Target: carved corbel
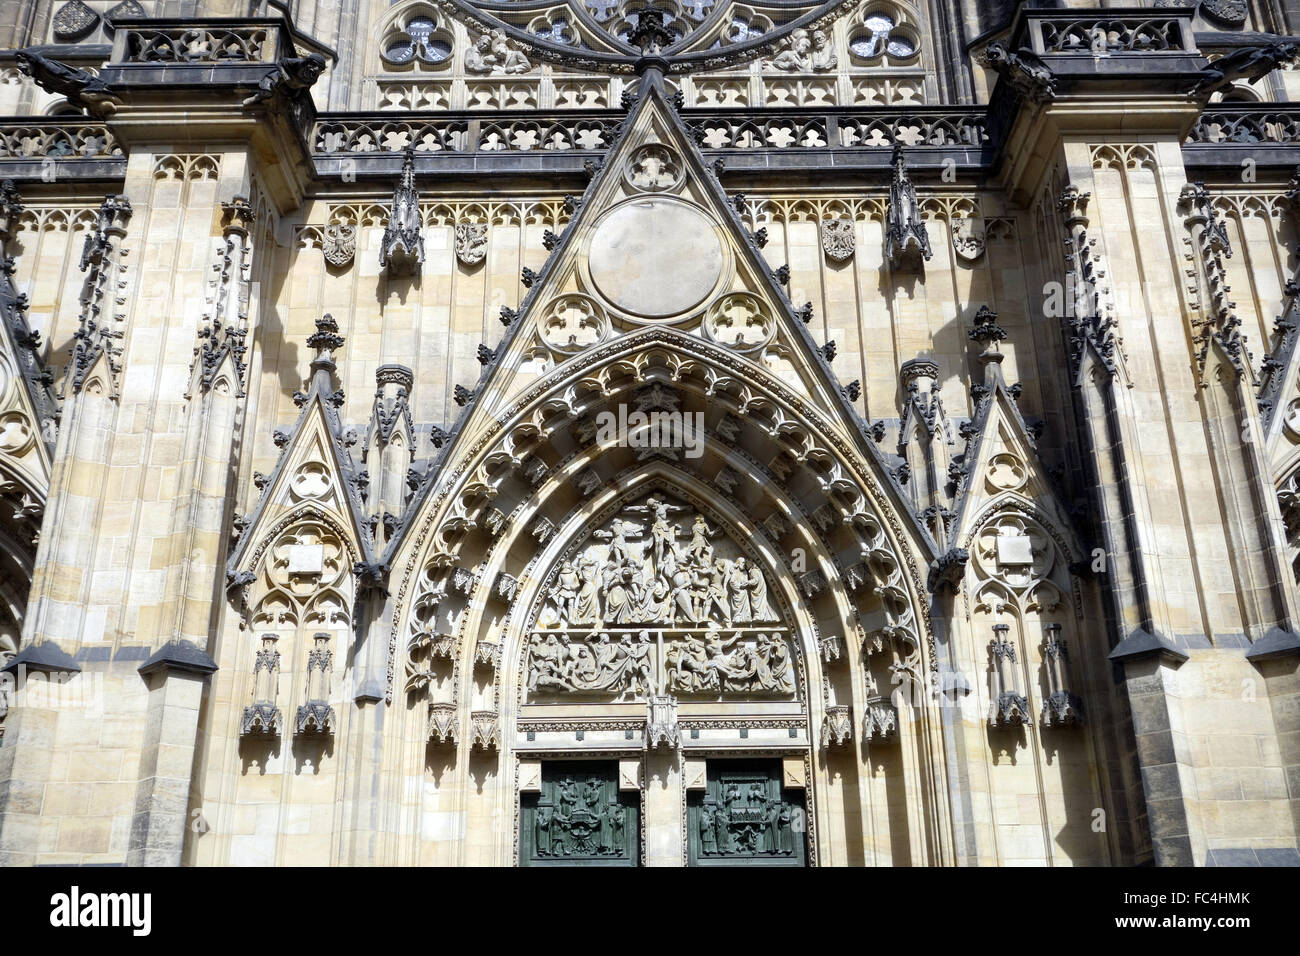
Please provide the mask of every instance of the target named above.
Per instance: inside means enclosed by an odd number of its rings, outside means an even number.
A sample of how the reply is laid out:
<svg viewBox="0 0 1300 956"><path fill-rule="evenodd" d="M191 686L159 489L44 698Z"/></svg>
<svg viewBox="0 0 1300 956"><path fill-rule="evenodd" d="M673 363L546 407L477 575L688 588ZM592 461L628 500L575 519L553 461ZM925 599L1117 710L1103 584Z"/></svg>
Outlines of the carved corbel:
<svg viewBox="0 0 1300 956"><path fill-rule="evenodd" d="M1042 707L1041 722L1044 728L1081 724L1083 718L1081 700L1067 689L1066 660L1067 656L1065 642L1061 637L1061 624L1050 623L1045 626L1044 641L1042 647L1044 668L1046 673L1049 693Z"/></svg>
<svg viewBox="0 0 1300 956"><path fill-rule="evenodd" d="M841 660L845 653L845 642L843 636L826 636L819 639L819 652L823 662L829 664Z"/></svg>
<svg viewBox="0 0 1300 956"><path fill-rule="evenodd" d="M501 742L500 722L496 711L473 711L471 715L472 737L471 750L481 750L485 752L499 751Z"/></svg>
<svg viewBox="0 0 1300 956"><path fill-rule="evenodd" d="M828 707L823 719L821 730L821 745L823 749L827 749L844 747L850 744L852 739L852 715L851 708L847 705L833 705Z"/></svg>
<svg viewBox="0 0 1300 956"><path fill-rule="evenodd" d="M430 703L428 709L428 718L426 732L426 737L430 744L455 746L458 742L459 731L456 705L451 703Z"/></svg>
<svg viewBox="0 0 1300 956"><path fill-rule="evenodd" d="M866 739L877 741L885 741L896 737L898 730L898 716L897 709L887 696L874 696L867 699L864 714L864 723L863 734Z"/></svg>
<svg viewBox="0 0 1300 956"><path fill-rule="evenodd" d="M669 749L677 749L680 745L680 733L677 720L677 701L675 697L664 695L653 695L648 698L648 713L645 740L646 749L652 750L662 747Z"/></svg>

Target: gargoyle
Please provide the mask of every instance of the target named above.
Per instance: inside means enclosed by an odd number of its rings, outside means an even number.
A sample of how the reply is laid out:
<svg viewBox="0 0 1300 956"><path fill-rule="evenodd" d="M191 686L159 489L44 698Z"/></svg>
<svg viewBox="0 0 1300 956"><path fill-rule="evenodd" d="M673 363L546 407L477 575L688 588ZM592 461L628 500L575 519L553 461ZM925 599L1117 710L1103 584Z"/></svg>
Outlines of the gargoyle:
<svg viewBox="0 0 1300 956"><path fill-rule="evenodd" d="M1199 78L1190 91L1194 95L1208 95L1231 86L1235 81L1244 79L1253 84L1283 64L1293 60L1300 52L1300 44L1280 40L1261 45L1241 48L1218 59L1203 68Z"/></svg>
<svg viewBox="0 0 1300 956"><path fill-rule="evenodd" d="M19 70L47 92L63 96L73 105L93 111L97 108L110 113L121 101L101 79L88 72L51 59L33 49L19 50L15 55Z"/></svg>
<svg viewBox="0 0 1300 956"><path fill-rule="evenodd" d="M227 591L232 594L239 594L256 580L257 576L255 572L249 570L241 571L232 571L227 571Z"/></svg>
<svg viewBox="0 0 1300 956"><path fill-rule="evenodd" d="M293 57L280 60L272 71L268 72L259 83L258 90L243 101L242 105L247 107L272 98L280 93L289 93L310 88L319 78L326 68L326 60L321 54L312 53L305 57Z"/></svg>
<svg viewBox="0 0 1300 956"><path fill-rule="evenodd" d="M1005 78L1013 89L1034 102L1043 102L1053 99L1056 93L1055 80L1052 72L1038 56L1027 49L1012 52L1000 40L988 45L980 59L983 64Z"/></svg>

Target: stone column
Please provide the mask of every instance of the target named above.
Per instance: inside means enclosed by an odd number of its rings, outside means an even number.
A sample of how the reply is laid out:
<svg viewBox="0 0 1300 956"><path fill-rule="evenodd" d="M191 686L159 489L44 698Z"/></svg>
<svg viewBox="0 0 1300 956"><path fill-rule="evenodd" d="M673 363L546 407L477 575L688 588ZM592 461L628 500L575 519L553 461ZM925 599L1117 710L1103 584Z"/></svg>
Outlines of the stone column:
<svg viewBox="0 0 1300 956"><path fill-rule="evenodd" d="M679 749L657 748L648 752L646 757L644 786L645 790L645 862L648 867L683 866L685 826L682 818L683 784L682 762Z"/></svg>
<svg viewBox="0 0 1300 956"><path fill-rule="evenodd" d="M126 863L132 866L180 866L187 826L206 827L200 811L191 821L190 800L200 711L209 675L217 669L210 657L191 643L180 641L166 644L138 669L149 685L146 721Z"/></svg>

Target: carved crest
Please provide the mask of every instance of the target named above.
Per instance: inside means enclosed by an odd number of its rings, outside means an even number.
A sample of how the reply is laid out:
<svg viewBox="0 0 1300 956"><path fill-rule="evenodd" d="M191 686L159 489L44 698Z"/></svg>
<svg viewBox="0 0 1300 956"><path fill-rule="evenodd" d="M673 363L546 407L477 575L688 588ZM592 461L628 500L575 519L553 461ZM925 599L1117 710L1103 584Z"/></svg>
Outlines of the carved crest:
<svg viewBox="0 0 1300 956"><path fill-rule="evenodd" d="M820 225L821 239L823 250L829 260L833 262L845 262L854 255L856 243L853 219L845 218L823 219Z"/></svg>
<svg viewBox="0 0 1300 956"><path fill-rule="evenodd" d="M145 18L148 14L137 0L123 0L103 14L106 21L111 21L115 19L138 18Z"/></svg>
<svg viewBox="0 0 1300 956"><path fill-rule="evenodd" d="M322 234L322 249L325 260L331 266L346 266L354 260L357 238L357 226L342 224L333 224L324 227Z"/></svg>
<svg viewBox="0 0 1300 956"><path fill-rule="evenodd" d="M53 31L56 39L66 42L78 41L88 35L99 22L99 16L81 0L71 0L62 6L54 16Z"/></svg>
<svg viewBox="0 0 1300 956"><path fill-rule="evenodd" d="M1239 25L1245 22L1247 11L1247 5L1244 0L1202 0L1200 7L1205 14L1212 19L1227 25Z"/></svg>
<svg viewBox="0 0 1300 956"><path fill-rule="evenodd" d="M484 223L456 223L454 238L456 256L461 263L467 266L477 265L485 259L487 250L488 225Z"/></svg>
<svg viewBox="0 0 1300 956"><path fill-rule="evenodd" d="M960 259L970 262L976 260L984 253L985 243L985 230L983 220L975 217L959 217L951 219L951 231L954 250Z"/></svg>

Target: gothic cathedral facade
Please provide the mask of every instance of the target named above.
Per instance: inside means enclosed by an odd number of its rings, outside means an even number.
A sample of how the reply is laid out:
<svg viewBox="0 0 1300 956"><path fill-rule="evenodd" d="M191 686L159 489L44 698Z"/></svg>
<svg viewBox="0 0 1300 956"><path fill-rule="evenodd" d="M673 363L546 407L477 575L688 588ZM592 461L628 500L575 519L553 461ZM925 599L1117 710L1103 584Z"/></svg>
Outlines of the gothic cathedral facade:
<svg viewBox="0 0 1300 956"><path fill-rule="evenodd" d="M1296 0L1146 0L1126 6L1000 0L9 0L0 34L0 861L8 865L1184 866L1300 864L1300 43Z"/></svg>

